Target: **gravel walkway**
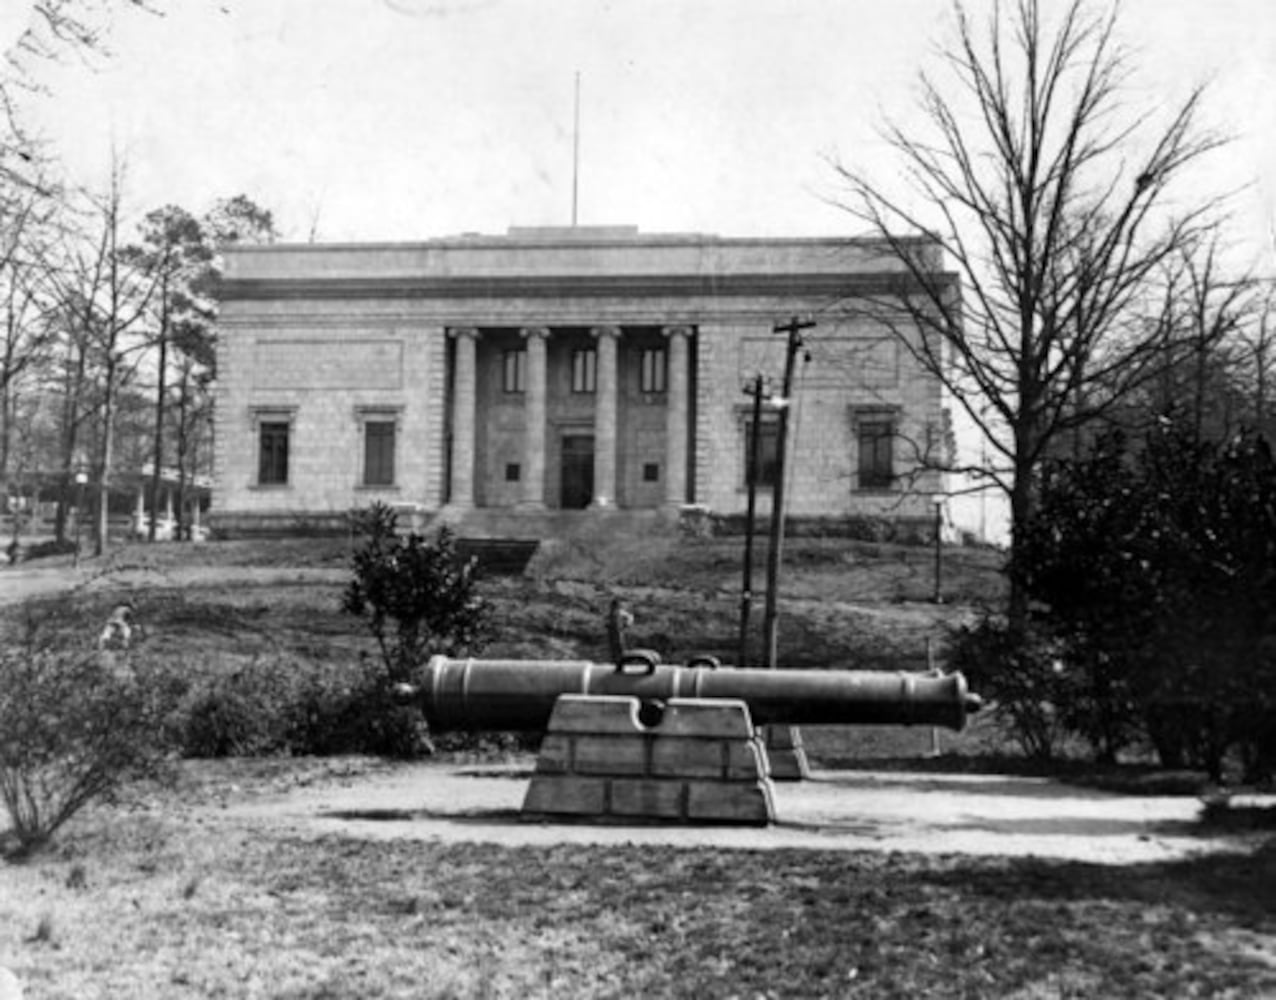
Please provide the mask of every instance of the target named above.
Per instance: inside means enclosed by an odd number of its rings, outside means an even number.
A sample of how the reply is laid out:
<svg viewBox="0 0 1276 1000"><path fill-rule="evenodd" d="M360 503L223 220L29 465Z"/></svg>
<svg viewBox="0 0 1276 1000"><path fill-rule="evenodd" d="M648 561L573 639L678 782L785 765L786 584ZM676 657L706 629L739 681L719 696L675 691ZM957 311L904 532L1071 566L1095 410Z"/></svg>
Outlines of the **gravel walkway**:
<svg viewBox="0 0 1276 1000"><path fill-rule="evenodd" d="M980 855L1033 856L1109 864L1155 862L1247 847L1240 837L1203 837L1193 826L1201 804L1193 797L1134 797L1072 787L1045 779L1000 776L869 772L816 772L810 781L775 785L777 824L765 829L702 826L614 825L528 821L518 815L531 766L476 767L412 764L387 773L343 779L246 801L228 802L217 810L221 817L274 824L301 836L335 835L365 839L472 841L506 844L660 844L766 850L788 848L887 851Z"/></svg>

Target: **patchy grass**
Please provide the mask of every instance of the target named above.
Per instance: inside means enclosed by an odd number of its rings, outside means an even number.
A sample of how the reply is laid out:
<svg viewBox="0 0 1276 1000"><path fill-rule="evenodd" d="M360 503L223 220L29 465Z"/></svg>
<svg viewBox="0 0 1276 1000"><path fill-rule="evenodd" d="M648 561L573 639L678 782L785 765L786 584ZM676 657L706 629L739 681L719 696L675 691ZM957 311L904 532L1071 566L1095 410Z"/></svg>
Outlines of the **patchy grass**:
<svg viewBox="0 0 1276 1000"><path fill-rule="evenodd" d="M528 568L528 576L544 581L573 580L620 588L669 588L703 594L740 594L745 541L742 537L700 538L618 536L601 530L571 538L544 542ZM932 601L934 593L934 551L927 547L826 538L791 538L785 542L781 584L784 598L891 604ZM958 604L994 604L1001 598L1005 587L1000 575L1005 555L994 550L951 547L945 549L941 574L941 595ZM767 539L761 534L755 539L753 589L759 600L764 592Z"/></svg>
<svg viewBox="0 0 1276 1000"><path fill-rule="evenodd" d="M114 603L127 596L144 631L134 651L137 661L176 671L187 687L242 669L296 669L297 664L336 668L379 653L358 619L339 612L348 542L340 538L271 542L133 546L93 569L92 585L78 592L73 603L45 597L0 610L13 626L22 613L43 614L65 639L90 644ZM552 543L521 578L488 578L481 590L495 608L496 633L485 654L495 657L606 659L608 652L603 623L611 598L621 596L636 615L630 644L655 650L669 663L707 652L730 664L738 661L740 539L655 540L645 548L626 538L590 548L576 543ZM876 669L925 669L928 640L938 648L948 624L965 613L969 604L854 600L870 579L898 573L900 560L919 562L918 549L799 538L791 543L780 627L783 666ZM927 752L929 730L846 730L823 739L817 760L914 756ZM973 594L997 587L997 553L973 551L964 578ZM940 734L945 753L984 754L996 734L985 731L977 738ZM761 662L762 597L756 599L749 663ZM814 573L833 575L814 586Z"/></svg>
<svg viewBox="0 0 1276 1000"><path fill-rule="evenodd" d="M89 636L115 600L131 598L146 633L146 647L157 655L217 653L240 657L289 653L321 659L347 657L373 651L359 621L338 611L349 550L348 540L327 538L275 542L135 545L88 569L93 583L76 597L84 612L59 627ZM631 644L656 650L671 663L696 653L711 653L732 664L738 660L740 539L653 539L645 543L631 539L548 542L522 578L490 578L482 588L496 608L497 631L490 656L605 657L604 615L613 596L624 598L636 617ZM1000 585L996 552L955 550L949 558L953 602L939 606L929 602L933 580L926 550L800 538L789 543L780 624L783 665L914 669L925 665L927 639L935 640L975 602L996 593ZM759 569L749 660L761 661L762 580Z"/></svg>
<svg viewBox="0 0 1276 1000"><path fill-rule="evenodd" d="M91 585L80 590L71 606L47 597L27 602L36 615L56 608L53 626L65 636L89 644L114 602L126 597L133 601L144 632L135 655L178 670L185 684L256 665L312 664L333 669L379 653L357 619L338 611L351 549L349 538L317 538L270 541L132 545L87 566ZM546 543L520 578L488 578L481 589L495 607L496 633L485 654L495 657L604 659L608 654L603 622L612 597L622 597L635 615L630 644L655 650L669 663L707 652L730 664L738 661L740 538L682 539L664 536L641 539L599 532ZM821 538L795 538L787 544L779 629L783 666L925 670L928 642L941 665L947 628L1001 593L1001 553L976 548L945 551L945 604L933 604L933 552L925 548ZM928 728L840 728L809 732L807 744L818 764L843 767L931 756L935 745ZM985 714L964 734L939 733L936 739L942 757L933 766L1025 767ZM763 593L755 594L748 663L760 664ZM0 626L16 627L23 608L0 608ZM766 540L758 538L759 565Z"/></svg>
<svg viewBox="0 0 1276 1000"><path fill-rule="evenodd" d="M184 791L185 805L133 813L103 811L66 839L56 854L0 870L0 958L23 978L32 997L701 997L1261 997L1276 992L1276 851L1120 868L1039 861L788 850L764 852L638 847L536 847L301 839L282 832L182 816L192 797L223 795L225 786L210 782Z"/></svg>

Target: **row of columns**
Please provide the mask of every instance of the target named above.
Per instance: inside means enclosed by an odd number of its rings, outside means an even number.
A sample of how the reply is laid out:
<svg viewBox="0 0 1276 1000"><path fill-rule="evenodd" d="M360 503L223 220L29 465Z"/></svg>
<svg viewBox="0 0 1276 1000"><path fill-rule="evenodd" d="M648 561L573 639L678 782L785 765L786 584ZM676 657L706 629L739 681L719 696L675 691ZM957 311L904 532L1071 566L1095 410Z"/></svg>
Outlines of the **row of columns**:
<svg viewBox="0 0 1276 1000"><path fill-rule="evenodd" d="M472 328L449 329L455 343L450 482L452 507L473 507L477 420L477 330ZM594 507L611 507L616 503L618 424L618 344L622 330L614 326L601 326L590 331L597 341L594 432ZM527 343L526 388L526 432L522 504L533 509L545 506L545 490L548 377L547 353L548 327L529 327L520 331ZM665 503L678 506L686 501L686 466L687 462L689 327L674 326L663 329L668 342L666 397Z"/></svg>
<svg viewBox="0 0 1276 1000"><path fill-rule="evenodd" d="M146 508L146 495L149 489L149 483L144 481L138 488L133 519L134 532L144 537L148 532L149 519ZM175 515L172 489L165 489L165 499L163 521L175 525ZM200 503L197 497L190 507L190 521L189 526L193 532L198 532L200 525ZM157 516L158 512L153 510L149 517Z"/></svg>

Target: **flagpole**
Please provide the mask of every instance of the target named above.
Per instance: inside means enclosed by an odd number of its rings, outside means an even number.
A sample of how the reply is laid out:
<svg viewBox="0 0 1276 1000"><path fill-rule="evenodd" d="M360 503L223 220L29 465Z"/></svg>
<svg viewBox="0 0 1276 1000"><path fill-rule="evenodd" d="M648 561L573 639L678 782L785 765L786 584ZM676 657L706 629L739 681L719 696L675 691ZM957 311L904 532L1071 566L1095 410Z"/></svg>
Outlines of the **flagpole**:
<svg viewBox="0 0 1276 1000"><path fill-rule="evenodd" d="M574 122L573 133L573 159L571 227L576 227L578 218L578 181L579 159L580 121L580 73L577 69L575 76Z"/></svg>

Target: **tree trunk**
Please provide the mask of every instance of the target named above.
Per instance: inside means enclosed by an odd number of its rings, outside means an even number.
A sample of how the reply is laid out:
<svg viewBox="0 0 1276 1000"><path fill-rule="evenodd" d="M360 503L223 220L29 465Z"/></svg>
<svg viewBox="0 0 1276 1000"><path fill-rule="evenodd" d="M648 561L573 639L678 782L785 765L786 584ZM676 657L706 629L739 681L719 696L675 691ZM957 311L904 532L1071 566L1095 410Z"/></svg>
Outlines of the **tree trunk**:
<svg viewBox="0 0 1276 1000"><path fill-rule="evenodd" d="M14 421L16 413L16 396L14 388L19 369L15 353L18 344L17 319L14 306L14 289L11 285L6 311L6 337L4 349L3 368L0 372L0 421L4 422L0 430L0 488L7 487Z"/></svg>
<svg viewBox="0 0 1276 1000"><path fill-rule="evenodd" d="M187 433L189 377L189 363L182 366L179 388L178 404L179 408L176 432L178 487L178 499L175 526L178 538L188 540L186 509L187 465L188 454Z"/></svg>
<svg viewBox="0 0 1276 1000"><path fill-rule="evenodd" d="M163 451L163 425L165 417L168 332L168 282L166 272L161 281L161 315L159 337L158 386L156 402L152 476L151 481L151 512L147 534L148 541L152 543L156 540Z"/></svg>
<svg viewBox="0 0 1276 1000"><path fill-rule="evenodd" d="M74 358L69 360L67 372L66 397L63 409L61 480L55 515L54 534L59 545L67 541L68 510L71 505L75 471L75 454L79 439L80 407L87 362L86 352L83 345L72 342L68 346L68 352L75 352ZM77 507L77 519L81 516Z"/></svg>
<svg viewBox="0 0 1276 1000"><path fill-rule="evenodd" d="M109 495L113 458L113 444L116 401L116 375L119 362L112 351L108 351L108 360L105 376L103 407L101 456L99 470L97 524L94 551L95 556L103 556L107 545L109 525Z"/></svg>
<svg viewBox="0 0 1276 1000"><path fill-rule="evenodd" d="M1027 634L1029 599L1027 585L1028 567L1023 564L1021 550L1027 527L1034 511L1035 491L1033 476L1035 465L1025 458L1030 453L1021 445L1017 450L1013 485L1010 493L1011 539L1008 579L1009 584L1007 621L1010 638L1017 648Z"/></svg>
<svg viewBox="0 0 1276 1000"><path fill-rule="evenodd" d="M0 428L0 489L7 489L8 471L11 446L14 403L12 399L12 393L10 383L6 380L0 387L0 420L3 424Z"/></svg>

